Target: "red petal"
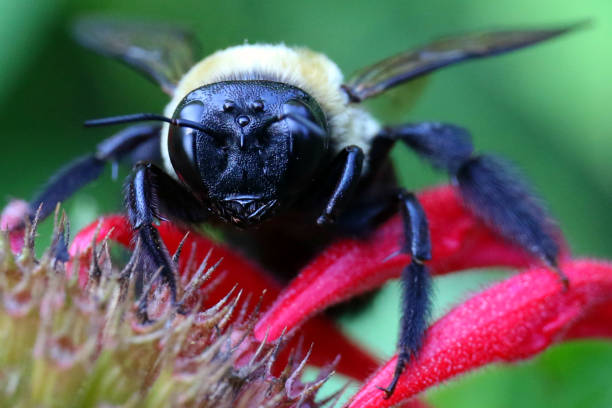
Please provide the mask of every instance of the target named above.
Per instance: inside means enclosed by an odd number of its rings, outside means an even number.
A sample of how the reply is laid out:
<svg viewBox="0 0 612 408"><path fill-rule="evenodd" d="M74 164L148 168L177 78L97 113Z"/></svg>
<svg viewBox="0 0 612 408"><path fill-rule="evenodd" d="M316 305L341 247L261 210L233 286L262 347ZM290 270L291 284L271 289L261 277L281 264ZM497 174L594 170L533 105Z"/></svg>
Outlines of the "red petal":
<svg viewBox="0 0 612 408"><path fill-rule="evenodd" d="M366 240L346 239L331 246L299 273L258 323L255 333L260 340L269 329L268 340L274 340L287 328L297 327L313 315L329 306L382 285L387 280L399 277L403 267L409 263L410 257L404 254L388 257L400 250L399 244L402 240L403 228L401 220L396 216L385 223ZM433 274L441 274L463 269L492 266L524 267L534 262L533 257L494 233L472 215L463 205L454 188L444 186L422 192L418 197L428 217L432 241L433 259L428 264Z"/></svg>
<svg viewBox="0 0 612 408"><path fill-rule="evenodd" d="M606 302L594 307L588 313L575 323L565 336L566 339L579 338L595 337L606 338L612 338L612 302ZM609 324L602 324L602 322L606 322Z"/></svg>
<svg viewBox="0 0 612 408"><path fill-rule="evenodd" d="M178 270L183 271L195 244L196 254L194 259L196 266L202 261L210 249L213 249L208 264L213 265L223 257L220 266L210 279L215 282L213 290L207 290L204 307L210 307L220 300L237 284L244 292L241 299L245 299L249 293L254 297L251 303L251 311L262 292L267 291L261 303L264 308L269 307L281 290L281 285L269 275L248 261L232 252L227 248L191 231L184 244ZM309 361L314 365L323 366L334 360L338 354L343 356L336 368L338 372L359 380L363 380L374 371L379 364L376 360L341 333L332 322L324 318L317 318L308 323L293 341L297 342L299 335L304 336L305 345L315 344ZM79 282L83 285L88 281L87 273L91 244L98 230L97 242L101 242L107 235L112 240L129 247L132 242L132 230L125 216L114 215L105 217L81 230L74 239L69 251L71 256L80 258ZM170 253L174 253L187 231L168 222L162 222L158 228L160 234Z"/></svg>
<svg viewBox="0 0 612 408"><path fill-rule="evenodd" d="M402 405L401 404L401 408L429 408L433 407L429 404L428 404L421 400L415 398L411 400L407 401Z"/></svg>
<svg viewBox="0 0 612 408"><path fill-rule="evenodd" d="M9 235L11 250L14 254L20 254L24 246L25 230L23 227L12 230L14 227L22 224L29 213L29 207L28 203L22 200L12 200L4 209L0 218L0 231L5 231L10 230Z"/></svg>
<svg viewBox="0 0 612 408"><path fill-rule="evenodd" d="M397 357L393 358L372 377L353 398L348 406L353 408L380 407L391 407L434 385L460 374L489 363L497 361L510 362L530 357L545 349L551 344L568 338L612 335L611 325L612 295L612 264L590 260L564 261L561 266L570 279L570 288L565 290L556 274L543 268L534 268L500 283L477 295L453 310L437 322L428 330L424 346L418 358L410 365L402 376L394 393L389 400L382 399L384 394L376 386L387 386L391 380Z"/></svg>

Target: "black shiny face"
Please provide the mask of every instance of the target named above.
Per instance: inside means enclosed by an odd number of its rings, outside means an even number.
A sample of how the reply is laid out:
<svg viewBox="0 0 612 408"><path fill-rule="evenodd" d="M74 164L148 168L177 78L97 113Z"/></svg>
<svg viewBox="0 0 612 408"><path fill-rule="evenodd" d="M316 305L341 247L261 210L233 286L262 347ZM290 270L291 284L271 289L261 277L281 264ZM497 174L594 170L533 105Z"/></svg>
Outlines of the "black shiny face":
<svg viewBox="0 0 612 408"><path fill-rule="evenodd" d="M180 179L197 195L223 220L241 227L248 227L259 223L271 216L279 209L290 204L310 184L315 173L321 164L329 155L329 139L325 117L317 102L304 91L286 84L269 81L225 81L204 86L189 93L176 108L173 118L190 120L202 124L207 132L181 127L171 126L168 141L171 162ZM325 132L315 132L304 123L311 123Z"/></svg>

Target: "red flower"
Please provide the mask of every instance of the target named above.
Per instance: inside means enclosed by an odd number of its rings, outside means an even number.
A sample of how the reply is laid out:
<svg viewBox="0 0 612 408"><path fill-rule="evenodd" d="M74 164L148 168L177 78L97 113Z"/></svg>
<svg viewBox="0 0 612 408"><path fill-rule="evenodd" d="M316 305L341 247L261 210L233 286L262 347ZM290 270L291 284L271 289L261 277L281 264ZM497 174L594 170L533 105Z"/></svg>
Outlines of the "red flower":
<svg viewBox="0 0 612 408"><path fill-rule="evenodd" d="M258 323L255 330L256 337L261 340L267 332L269 341L276 339L287 328L296 327L318 312L334 304L380 286L389 279L398 278L402 270L410 261L410 255L399 253L403 227L400 217L396 216L385 223L367 240L344 240L331 246L305 268L290 284ZM419 199L428 217L431 234L433 259L428 264L430 271L437 275L465 269L490 266L525 267L535 262L529 254L498 236L466 210L453 187L439 187L419 193Z"/></svg>
<svg viewBox="0 0 612 408"><path fill-rule="evenodd" d="M354 408L377 407L391 407L431 387L456 375L495 361L510 362L530 357L542 351L553 343L573 338L592 337L612 337L612 264L593 260L567 260L560 265L572 283L566 291L555 274L543 268L533 268L496 285L474 296L437 321L428 331L423 348L419 356L408 368L402 376L394 394L386 401L378 387L388 384L393 375L396 357L390 360L373 375L352 399L349 406Z"/></svg>
<svg viewBox="0 0 612 408"><path fill-rule="evenodd" d="M413 396L456 375L495 361L515 361L533 356L555 342L576 338L612 336L612 264L593 260L571 260L566 250L562 255L561 268L570 278L570 288L565 290L556 273L537 266L476 295L433 324L427 333L423 348L417 359L409 364L391 398L386 400L378 387L388 385L392 377L396 359L391 359L369 378L349 403L350 408L388 407L400 404L416 407L426 407ZM379 286L387 280L398 277L402 269L410 260L409 256L398 253L402 227L399 218L392 218L365 240L343 240L331 246L309 264L288 287L282 289L276 281L261 269L222 246L192 232L186 239L178 270L185 275L190 258L197 266L212 249L208 265L223 259L213 277L202 288L206 295L205 307L216 303L236 285L256 299L265 290L262 305L266 311L255 327L255 339L273 341L284 331L299 332L307 344L314 343L310 362L319 365L330 363L338 354L342 356L337 371L362 381L371 372L377 361L340 333L326 318L313 316L329 306ZM453 188L441 187L421 193L420 198L430 223L433 253L429 268L436 275L463 269L488 266L527 267L536 262L525 252L498 236L466 210ZM132 232L124 216L108 216L87 227L76 236L70 250L71 259L88 260L92 240L102 241L106 236L126 246L131 246ZM164 221L159 227L160 234L172 254L187 231ZM20 250L18 236L11 235L12 250ZM8 217L3 215L2 226L11 225ZM88 276L80 275L83 285ZM249 310L253 310L255 301L251 301Z"/></svg>

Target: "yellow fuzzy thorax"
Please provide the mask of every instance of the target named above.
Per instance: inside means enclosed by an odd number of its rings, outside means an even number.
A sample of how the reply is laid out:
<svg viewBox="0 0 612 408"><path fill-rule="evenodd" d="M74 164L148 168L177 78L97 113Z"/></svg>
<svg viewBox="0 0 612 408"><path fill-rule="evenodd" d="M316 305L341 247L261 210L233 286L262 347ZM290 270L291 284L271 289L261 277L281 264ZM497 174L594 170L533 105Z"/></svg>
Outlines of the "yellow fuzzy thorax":
<svg viewBox="0 0 612 408"><path fill-rule="evenodd" d="M338 150L350 145L357 145L367 153L372 138L379 129L379 125L369 113L359 107L350 104L347 96L342 90L343 76L337 65L326 56L302 47L289 47L282 44L275 45L265 44L245 44L218 51L194 65L178 84L172 99L165 109L165 115L171 117L178 105L185 95L197 88L233 77L236 73L254 72L270 76L280 81L297 87L307 92L318 102L325 113L332 133L332 137ZM167 148L167 125L163 132L162 150L164 157L168 159ZM172 172L171 164L166 159L166 167Z"/></svg>
<svg viewBox="0 0 612 408"><path fill-rule="evenodd" d="M347 100L345 96L340 90L343 78L342 74L337 65L324 55L305 48L291 48L281 45L256 44L235 46L215 52L192 67L179 83L176 89L174 100L169 104L176 107L184 95L201 86L219 81L231 76L237 72L255 72L269 74L280 81L296 86L307 92L319 102L324 110L332 115L337 114L339 110L346 106Z"/></svg>

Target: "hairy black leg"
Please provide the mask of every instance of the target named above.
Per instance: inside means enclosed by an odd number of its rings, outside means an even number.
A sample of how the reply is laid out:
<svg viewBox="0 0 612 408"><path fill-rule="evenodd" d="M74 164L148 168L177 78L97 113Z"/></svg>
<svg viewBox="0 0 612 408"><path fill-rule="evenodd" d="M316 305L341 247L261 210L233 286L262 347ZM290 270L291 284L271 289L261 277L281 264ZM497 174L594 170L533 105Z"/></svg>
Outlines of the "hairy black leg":
<svg viewBox="0 0 612 408"><path fill-rule="evenodd" d="M54 174L42 190L30 203L32 214L42 205L41 211L39 216L41 221L53 212L57 203L65 200L82 187L99 177L103 170L106 163L110 161L115 162L131 156L135 152L141 151L143 145L151 146L155 141L159 152L159 126L133 126L122 131L99 144L96 153L77 158ZM157 153L155 149L151 149L146 153L153 156ZM154 156L147 159L154 159Z"/></svg>
<svg viewBox="0 0 612 408"><path fill-rule="evenodd" d="M558 244L552 235L553 229L548 216L543 208L522 179L516 175L512 168L498 159L487 156L476 156L469 159L458 171L456 178L461 192L465 202L479 214L488 225L495 226L505 237L511 237L525 248L539 256L548 264L556 268L559 249Z"/></svg>
<svg viewBox="0 0 612 408"><path fill-rule="evenodd" d="M446 170L453 178L459 189L466 204L486 223L505 237L537 256L556 269L559 250L558 244L554 238L555 228L548 215L528 186L509 166L499 159L486 155L474 156L470 135L465 129L447 124L426 122L386 128L378 137L403 141L435 167ZM558 270L562 279L567 282L565 276Z"/></svg>
<svg viewBox="0 0 612 408"><path fill-rule="evenodd" d="M403 270L401 279L402 285L402 301L401 306L402 314L398 344L398 358L393 378L390 384L385 388L381 388L385 393L385 398L390 397L394 391L400 376L411 358L415 357L421 347L430 309L431 277L423 262L431 259L431 246L429 230L425 212L414 194L402 190L397 194L396 199L399 203L404 226L404 242L402 246L402 251L411 255L411 263Z"/></svg>
<svg viewBox="0 0 612 408"><path fill-rule="evenodd" d="M136 298L140 298L139 307L139 313L144 322L148 320L147 309L147 303L148 293L143 293L143 289L158 271L161 278L169 287L172 304L176 303L177 295L175 265L153 224L157 219L163 219L167 217L190 223L201 222L207 218L207 211L205 206L183 186L152 163L138 163L134 168L133 173L126 185L126 205L130 223L139 236L141 248L140 253L139 275L135 279Z"/></svg>
<svg viewBox="0 0 612 408"><path fill-rule="evenodd" d="M317 220L317 224L321 225L333 222L337 213L344 207L355 191L357 186L360 181L364 155L362 150L356 146L348 146L342 150L335 162L341 163L342 171L332 194L327 203L323 213Z"/></svg>
<svg viewBox="0 0 612 408"><path fill-rule="evenodd" d="M34 217L34 213L40 207L39 219L42 220L49 216L55 209L56 205L69 197L75 192L87 184L99 177L105 166L105 161L98 158L94 155L88 155L77 158L63 167L51 177L41 192L29 203L30 211L30 217Z"/></svg>

